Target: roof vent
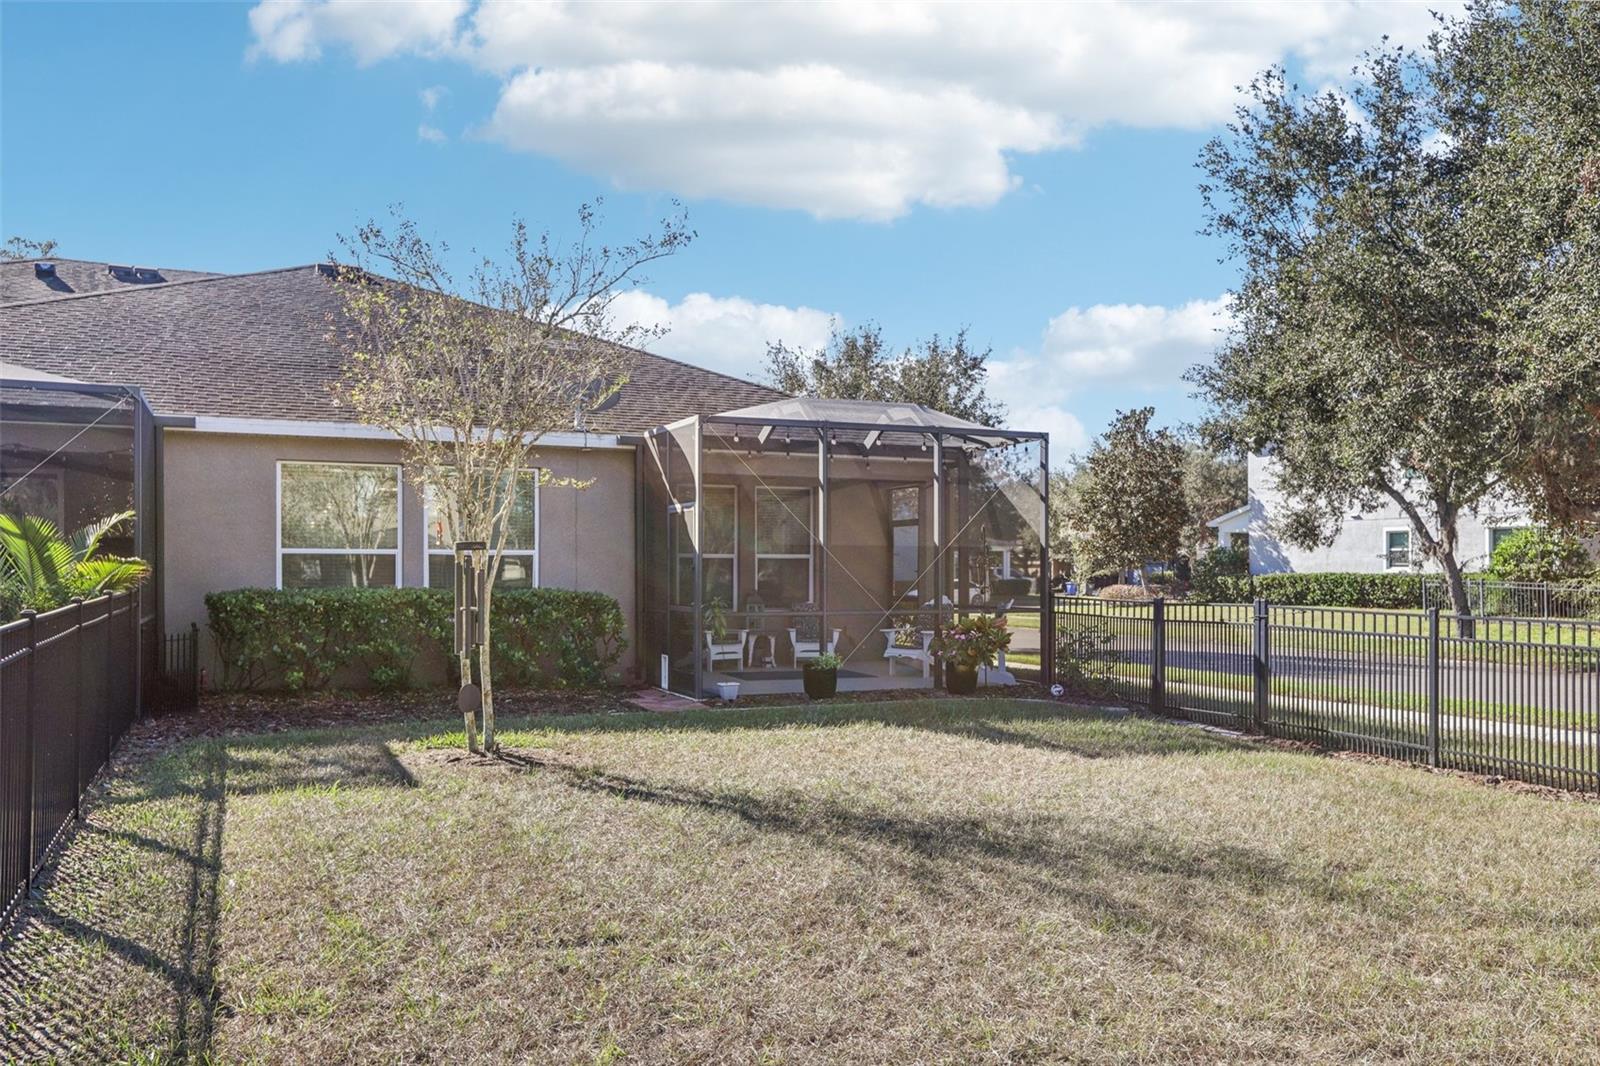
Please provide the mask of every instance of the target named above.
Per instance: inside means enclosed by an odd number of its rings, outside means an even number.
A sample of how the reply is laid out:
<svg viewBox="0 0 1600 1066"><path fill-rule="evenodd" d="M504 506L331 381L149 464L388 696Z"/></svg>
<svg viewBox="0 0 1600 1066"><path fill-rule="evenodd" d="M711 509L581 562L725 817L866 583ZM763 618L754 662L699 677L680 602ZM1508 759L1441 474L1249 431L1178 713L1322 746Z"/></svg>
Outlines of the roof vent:
<svg viewBox="0 0 1600 1066"><path fill-rule="evenodd" d="M143 282L157 282L163 280L162 276L157 268L139 268L135 267L133 272L136 279Z"/></svg>
<svg viewBox="0 0 1600 1066"><path fill-rule="evenodd" d="M56 265L48 262L34 262L34 268L36 277L47 279L52 279L56 277Z"/></svg>
<svg viewBox="0 0 1600 1066"><path fill-rule="evenodd" d="M134 270L132 267L123 265L115 265L107 264L107 273L118 280L124 281L133 280Z"/></svg>

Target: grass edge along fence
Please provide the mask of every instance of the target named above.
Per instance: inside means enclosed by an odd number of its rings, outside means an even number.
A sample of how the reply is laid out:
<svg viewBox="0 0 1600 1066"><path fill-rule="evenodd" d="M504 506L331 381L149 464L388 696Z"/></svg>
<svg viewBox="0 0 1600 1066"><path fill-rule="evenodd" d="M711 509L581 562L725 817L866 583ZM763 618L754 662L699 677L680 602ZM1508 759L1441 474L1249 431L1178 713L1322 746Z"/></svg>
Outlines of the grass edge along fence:
<svg viewBox="0 0 1600 1066"><path fill-rule="evenodd" d="M1090 694L1112 694L1175 717L1261 734L1570 789L1600 793L1600 621L1487 617L1458 619L1435 608L1420 612L1278 606L1259 599L1249 605L1077 599L1056 600L1056 680Z"/></svg>
<svg viewBox="0 0 1600 1066"><path fill-rule="evenodd" d="M45 613L24 612L23 617L0 626L0 894L0 935L8 926L36 876L78 815L83 792L108 760L118 740L145 708L144 684L158 668L154 617L142 617L143 597L137 590L69 604Z"/></svg>

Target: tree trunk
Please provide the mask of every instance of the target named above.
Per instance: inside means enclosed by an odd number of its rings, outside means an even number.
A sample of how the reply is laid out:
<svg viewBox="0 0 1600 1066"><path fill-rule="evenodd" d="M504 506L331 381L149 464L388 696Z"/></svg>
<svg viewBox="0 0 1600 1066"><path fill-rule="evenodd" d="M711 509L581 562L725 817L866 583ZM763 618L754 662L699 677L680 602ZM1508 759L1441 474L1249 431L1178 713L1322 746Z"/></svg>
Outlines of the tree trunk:
<svg viewBox="0 0 1600 1066"><path fill-rule="evenodd" d="M476 720L476 716L472 710L463 707L464 731L467 745L469 752L475 754L479 752ZM463 686L471 682L472 672L472 660L470 654L464 652L459 657L460 678Z"/></svg>
<svg viewBox="0 0 1600 1066"><path fill-rule="evenodd" d="M1447 589L1453 609L1457 616L1460 637L1471 640L1475 634L1475 623L1472 615L1469 596L1460 566L1453 550L1440 553L1440 562L1445 574Z"/></svg>
<svg viewBox="0 0 1600 1066"><path fill-rule="evenodd" d="M495 733L491 669L491 604L494 582L492 574L485 582L481 610L483 642L479 649L480 687L482 699L483 743L485 752L492 754L499 751ZM498 557L493 555L491 565L498 567Z"/></svg>

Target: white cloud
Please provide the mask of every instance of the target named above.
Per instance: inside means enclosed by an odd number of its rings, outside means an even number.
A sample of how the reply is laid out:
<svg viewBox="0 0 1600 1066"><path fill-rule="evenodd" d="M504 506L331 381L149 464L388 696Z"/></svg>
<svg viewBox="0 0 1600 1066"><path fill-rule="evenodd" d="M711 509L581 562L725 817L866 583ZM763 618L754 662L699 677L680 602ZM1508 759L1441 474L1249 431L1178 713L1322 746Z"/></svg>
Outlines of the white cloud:
<svg viewBox="0 0 1600 1066"><path fill-rule="evenodd" d="M468 10L468 0L436 0L381 2L370 0L262 0L247 14L254 40L247 54L252 58L265 57L282 63L318 59L324 46L340 46L348 48L362 66L402 53L439 54L452 44L458 33L457 23Z"/></svg>
<svg viewBox="0 0 1600 1066"><path fill-rule="evenodd" d="M1051 319L1045 328L1037 360L1038 368L1072 385L1118 381L1164 386L1177 383L1188 366L1207 360L1218 345L1229 322L1227 297L1194 300L1177 307L1137 304L1098 304L1084 308L1072 307Z"/></svg>
<svg viewBox="0 0 1600 1066"><path fill-rule="evenodd" d="M942 207L987 205L999 199L1017 183L1004 158L1008 150L1034 151L1066 143L1067 135L1051 116L999 105L956 87L913 91L880 84L825 67L784 67L761 72L629 63L594 70L521 72L507 84L485 132L511 147L553 155L592 173L608 174L621 187L671 190L684 195L807 209L819 217L893 218L915 201ZM787 116L808 115L798 124Z"/></svg>
<svg viewBox="0 0 1600 1066"><path fill-rule="evenodd" d="M1293 57L1315 78L1342 77L1353 58L1385 35L1419 44L1432 22L1423 4L1340 3L1143 4L1127 0L1075 5L854 3L846 5L483 3L469 10L465 1L390 5L362 0L267 0L250 11L254 54L286 62L317 57L323 47L346 47L361 64L402 53L454 57L503 78L501 97L484 131L514 148L550 155L621 185L808 211L822 217L893 218L920 204L948 207L992 204L1017 184L1010 157L1070 146L1097 125L1204 128L1228 118L1239 85L1269 63Z"/></svg>
<svg viewBox="0 0 1600 1066"><path fill-rule="evenodd" d="M1008 427L1049 433L1053 462L1060 463L1069 455L1086 449L1090 436L1082 422L1063 404L1071 390L1057 378L1040 376L1038 362L1026 353L1018 352L1009 357L991 359L988 368L988 391L993 397L1006 405Z"/></svg>
<svg viewBox="0 0 1600 1066"><path fill-rule="evenodd" d="M449 91L445 86L436 85L419 90L419 98L425 110L430 113L434 112L442 99Z"/></svg>
<svg viewBox="0 0 1600 1066"><path fill-rule="evenodd" d="M691 293L675 304L640 289L620 293L610 308L617 325L666 326L670 332L646 345L652 352L751 380L763 377L768 342L782 341L792 347L813 348L826 345L836 316L813 308L758 303L739 297L715 297L705 293Z"/></svg>
<svg viewBox="0 0 1600 1066"><path fill-rule="evenodd" d="M447 140L447 136L441 129L427 123L421 123L417 129L417 135L420 140L430 143L443 143Z"/></svg>

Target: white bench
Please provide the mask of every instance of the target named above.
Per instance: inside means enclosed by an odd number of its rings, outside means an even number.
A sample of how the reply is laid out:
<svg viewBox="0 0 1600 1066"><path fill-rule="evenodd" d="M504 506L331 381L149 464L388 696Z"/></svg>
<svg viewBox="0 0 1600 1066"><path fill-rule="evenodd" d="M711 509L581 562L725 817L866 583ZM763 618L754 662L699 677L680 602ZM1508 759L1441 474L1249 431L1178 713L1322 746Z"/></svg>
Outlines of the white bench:
<svg viewBox="0 0 1600 1066"><path fill-rule="evenodd" d="M920 631L921 635L920 647L902 647L896 645L897 630L892 628L879 630L885 636L886 642L884 657L889 663L890 676L894 675L896 661L906 659L920 662L922 676L925 680L931 678L931 667L933 659L931 645L935 631L926 629Z"/></svg>

